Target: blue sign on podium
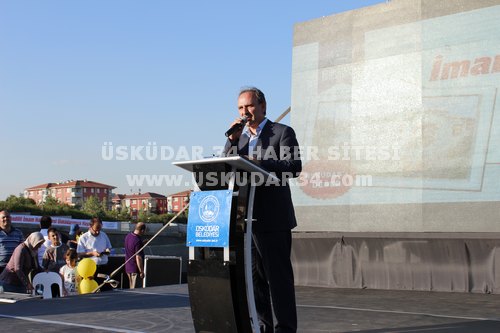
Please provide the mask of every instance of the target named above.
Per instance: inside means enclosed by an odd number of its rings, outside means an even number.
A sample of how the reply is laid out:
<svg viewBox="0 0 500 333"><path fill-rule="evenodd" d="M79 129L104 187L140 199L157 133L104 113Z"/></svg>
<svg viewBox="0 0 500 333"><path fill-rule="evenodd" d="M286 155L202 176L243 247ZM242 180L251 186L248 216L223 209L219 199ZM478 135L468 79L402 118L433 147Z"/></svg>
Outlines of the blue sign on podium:
<svg viewBox="0 0 500 333"><path fill-rule="evenodd" d="M224 247L229 246L229 228L231 207L232 195L232 191L228 190L219 190L215 191L210 191L192 192L190 196L190 206L188 218L187 235L187 246L194 247Z"/></svg>

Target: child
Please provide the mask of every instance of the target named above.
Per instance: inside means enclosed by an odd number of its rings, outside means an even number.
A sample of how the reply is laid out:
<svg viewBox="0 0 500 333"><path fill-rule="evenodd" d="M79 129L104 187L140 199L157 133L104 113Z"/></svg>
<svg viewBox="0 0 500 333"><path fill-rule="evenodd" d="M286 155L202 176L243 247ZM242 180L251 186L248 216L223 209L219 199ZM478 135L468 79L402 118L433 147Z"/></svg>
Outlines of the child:
<svg viewBox="0 0 500 333"><path fill-rule="evenodd" d="M52 227L48 229L48 235L51 245L47 247L43 256L42 266L46 271L59 272L60 268L65 265L65 254L69 247L65 244L61 243L60 235L56 228Z"/></svg>
<svg viewBox="0 0 500 333"><path fill-rule="evenodd" d="M79 226L78 224L72 224L70 228L69 235L69 239L67 243L67 244L70 248L78 249L77 248L78 241L82 233L82 231Z"/></svg>
<svg viewBox="0 0 500 333"><path fill-rule="evenodd" d="M76 261L77 263L77 253L75 249L68 249L65 256L66 260L66 264L60 268L59 273L62 277L64 282L63 287L63 296L78 295L78 286L77 275L78 277Z"/></svg>

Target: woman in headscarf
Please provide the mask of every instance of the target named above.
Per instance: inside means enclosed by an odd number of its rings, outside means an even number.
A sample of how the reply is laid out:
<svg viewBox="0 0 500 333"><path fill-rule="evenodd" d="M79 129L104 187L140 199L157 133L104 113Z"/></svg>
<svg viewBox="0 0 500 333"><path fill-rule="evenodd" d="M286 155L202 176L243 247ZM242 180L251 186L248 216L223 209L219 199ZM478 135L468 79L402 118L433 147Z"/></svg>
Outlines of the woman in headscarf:
<svg viewBox="0 0 500 333"><path fill-rule="evenodd" d="M4 270L0 275L0 283L3 287L4 291L22 293L32 293L33 287L29 279L29 273L33 270L38 271L39 267L37 257L37 250L41 247L45 240L41 232L33 232L28 237L25 242L17 246Z"/></svg>

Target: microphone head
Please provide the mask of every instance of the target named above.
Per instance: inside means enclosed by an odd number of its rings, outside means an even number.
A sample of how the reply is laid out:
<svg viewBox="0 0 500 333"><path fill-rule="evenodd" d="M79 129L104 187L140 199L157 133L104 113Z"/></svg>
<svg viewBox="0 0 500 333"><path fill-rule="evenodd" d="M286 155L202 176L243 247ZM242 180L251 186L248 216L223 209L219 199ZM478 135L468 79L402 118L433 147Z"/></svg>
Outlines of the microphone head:
<svg viewBox="0 0 500 333"><path fill-rule="evenodd" d="M226 130L225 136L228 137L233 133L236 131L240 130L244 127L248 120L248 118L245 114L244 116L242 116L241 115L240 120L242 122L234 124L227 132Z"/></svg>

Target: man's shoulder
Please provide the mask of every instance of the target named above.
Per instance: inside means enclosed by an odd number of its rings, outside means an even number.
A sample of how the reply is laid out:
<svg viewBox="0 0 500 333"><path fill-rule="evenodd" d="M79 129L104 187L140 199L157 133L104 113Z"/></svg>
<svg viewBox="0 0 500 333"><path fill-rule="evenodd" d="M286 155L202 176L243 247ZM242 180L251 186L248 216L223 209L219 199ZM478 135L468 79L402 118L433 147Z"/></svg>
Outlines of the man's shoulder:
<svg viewBox="0 0 500 333"><path fill-rule="evenodd" d="M12 232L13 232L24 237L23 232L21 231L22 230L16 227L12 227Z"/></svg>
<svg viewBox="0 0 500 333"><path fill-rule="evenodd" d="M98 237L104 238L105 239L109 239L109 238L106 232L102 231L100 232Z"/></svg>
<svg viewBox="0 0 500 333"><path fill-rule="evenodd" d="M90 237L90 232L88 231L82 234L81 235L79 238L79 241L87 241Z"/></svg>
<svg viewBox="0 0 500 333"><path fill-rule="evenodd" d="M133 232L131 232L126 236L125 241L128 242L133 243L131 242L136 242L141 239L140 238L140 237Z"/></svg>
<svg viewBox="0 0 500 333"><path fill-rule="evenodd" d="M288 129L292 129L290 126L280 123L270 121L269 119L264 128L268 128L274 132L280 132L284 131Z"/></svg>
<svg viewBox="0 0 500 333"><path fill-rule="evenodd" d="M7 234L4 230L0 230L0 238L20 238L21 240L24 239L24 235L22 231L19 229L15 227L11 227L11 231L8 233Z"/></svg>
<svg viewBox="0 0 500 333"><path fill-rule="evenodd" d="M285 140L296 137L295 132L292 127L284 124L276 123L271 122L268 127L267 123L262 135L262 136L270 139L272 144L277 144L281 142L281 140Z"/></svg>

